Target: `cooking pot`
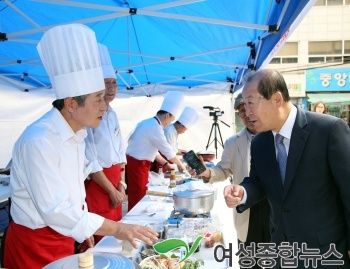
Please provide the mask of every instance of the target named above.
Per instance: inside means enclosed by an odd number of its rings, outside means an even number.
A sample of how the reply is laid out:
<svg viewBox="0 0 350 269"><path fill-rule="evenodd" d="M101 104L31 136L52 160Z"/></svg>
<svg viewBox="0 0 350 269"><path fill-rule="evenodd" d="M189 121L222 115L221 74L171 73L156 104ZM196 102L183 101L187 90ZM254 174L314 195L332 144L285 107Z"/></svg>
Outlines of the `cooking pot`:
<svg viewBox="0 0 350 269"><path fill-rule="evenodd" d="M177 191L173 193L174 206L175 210L187 215L195 215L210 212L214 205L214 191L202 190L197 190L191 191L185 190L187 191Z"/></svg>

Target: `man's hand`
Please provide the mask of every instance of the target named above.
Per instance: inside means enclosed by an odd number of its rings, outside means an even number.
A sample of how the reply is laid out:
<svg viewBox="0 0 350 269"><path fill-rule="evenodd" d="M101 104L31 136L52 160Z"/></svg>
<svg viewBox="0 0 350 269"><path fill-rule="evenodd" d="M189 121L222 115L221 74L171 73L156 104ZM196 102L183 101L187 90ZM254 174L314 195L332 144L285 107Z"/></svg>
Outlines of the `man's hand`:
<svg viewBox="0 0 350 269"><path fill-rule="evenodd" d="M244 192L242 187L239 185L228 185L230 186L226 186L224 190L224 195L225 201L228 207L231 208L237 207L241 201L243 197Z"/></svg>
<svg viewBox="0 0 350 269"><path fill-rule="evenodd" d="M92 235L91 237L85 240L85 241L78 245L77 250L81 253L85 252L88 248L90 248L94 247L94 238Z"/></svg>
<svg viewBox="0 0 350 269"><path fill-rule="evenodd" d="M122 192L115 188L112 188L112 189L109 193L110 202L111 208L115 208L122 204L123 200L124 202L125 195L125 191L124 194Z"/></svg>
<svg viewBox="0 0 350 269"><path fill-rule="evenodd" d="M144 242L149 245L153 245L153 241L159 240L158 239L158 233L150 228L148 227L137 225L118 222L118 227L114 235L117 238L121 240L127 240L131 243L134 248L138 248L138 246L134 238L136 238Z"/></svg>

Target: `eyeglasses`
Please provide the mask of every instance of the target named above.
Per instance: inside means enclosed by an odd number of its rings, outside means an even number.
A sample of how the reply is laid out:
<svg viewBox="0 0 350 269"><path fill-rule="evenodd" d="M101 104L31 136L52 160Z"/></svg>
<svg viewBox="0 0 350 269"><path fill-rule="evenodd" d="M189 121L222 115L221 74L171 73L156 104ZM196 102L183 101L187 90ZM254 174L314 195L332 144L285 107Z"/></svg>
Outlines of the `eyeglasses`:
<svg viewBox="0 0 350 269"><path fill-rule="evenodd" d="M246 116L246 111L245 110L242 110L238 111L238 114L240 118L245 118Z"/></svg>

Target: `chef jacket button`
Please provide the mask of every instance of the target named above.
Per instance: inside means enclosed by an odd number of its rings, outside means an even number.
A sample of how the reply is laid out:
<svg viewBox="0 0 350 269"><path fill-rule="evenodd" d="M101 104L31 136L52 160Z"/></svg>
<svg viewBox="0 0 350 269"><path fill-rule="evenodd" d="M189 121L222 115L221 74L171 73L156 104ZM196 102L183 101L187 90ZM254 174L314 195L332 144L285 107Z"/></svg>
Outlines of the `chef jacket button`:
<svg viewBox="0 0 350 269"><path fill-rule="evenodd" d="M288 209L283 208L282 211L284 213L289 213L291 211Z"/></svg>

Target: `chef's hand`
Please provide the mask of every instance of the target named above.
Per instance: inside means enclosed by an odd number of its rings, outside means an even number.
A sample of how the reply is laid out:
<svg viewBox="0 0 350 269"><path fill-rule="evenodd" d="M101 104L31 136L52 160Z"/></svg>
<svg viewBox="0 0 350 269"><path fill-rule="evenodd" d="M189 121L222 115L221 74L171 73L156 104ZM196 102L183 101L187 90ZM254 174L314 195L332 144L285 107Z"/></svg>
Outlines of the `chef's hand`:
<svg viewBox="0 0 350 269"><path fill-rule="evenodd" d="M229 185L224 188L224 195L225 201L228 207L231 208L237 207L241 201L243 197L244 192L243 188L239 185Z"/></svg>
<svg viewBox="0 0 350 269"><path fill-rule="evenodd" d="M165 167L167 171L169 171L173 169L175 169L174 164L167 163Z"/></svg>
<svg viewBox="0 0 350 269"><path fill-rule="evenodd" d="M85 252L88 248L90 248L94 247L95 243L94 245L94 238L92 235L91 237L85 240L85 241L78 245L77 250L78 250L80 254L81 253Z"/></svg>
<svg viewBox="0 0 350 269"><path fill-rule="evenodd" d="M125 196L125 192L124 194L117 189L116 188L112 188L112 189L109 193L110 202L111 208L115 208L122 204L122 201L123 203Z"/></svg>
<svg viewBox="0 0 350 269"><path fill-rule="evenodd" d="M184 172L186 169L186 167L181 163L176 166L178 166L178 170L181 172Z"/></svg>
<svg viewBox="0 0 350 269"><path fill-rule="evenodd" d="M138 225L122 223L123 222L118 222L118 227L114 235L117 238L121 240L126 240L130 242L134 248L138 248L138 246L135 240L135 238L140 240L144 242L149 245L153 245L153 241L154 241L158 240L158 233L152 229L148 227Z"/></svg>

